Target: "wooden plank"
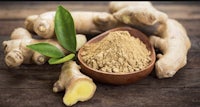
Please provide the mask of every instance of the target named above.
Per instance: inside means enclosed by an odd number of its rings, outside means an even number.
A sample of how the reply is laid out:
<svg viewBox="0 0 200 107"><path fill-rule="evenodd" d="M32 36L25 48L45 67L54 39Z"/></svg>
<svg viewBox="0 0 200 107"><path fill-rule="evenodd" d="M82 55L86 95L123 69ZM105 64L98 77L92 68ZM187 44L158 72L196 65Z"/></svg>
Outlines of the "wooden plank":
<svg viewBox="0 0 200 107"><path fill-rule="evenodd" d="M164 79L157 79L156 74L155 76L155 71L152 72L148 77L143 80L140 81L136 83L134 87L138 87L139 84L140 88L200 88L200 86L197 84L200 84L200 80L197 78L200 77L200 73L199 68L187 68L185 67L181 69L173 76L175 77Z"/></svg>
<svg viewBox="0 0 200 107"><path fill-rule="evenodd" d="M61 5L70 11L90 11L105 11L108 9L104 7L107 6L108 2L63 2L65 1L61 2L37 2L31 1L33 2L4 2L0 3L1 4L0 9L1 14L0 15L0 19L23 19L30 15L44 13L42 12L51 11L55 11L58 5ZM16 13L18 14L13 14Z"/></svg>
<svg viewBox="0 0 200 107"><path fill-rule="evenodd" d="M200 22L199 12L200 14L199 6L200 2L177 2L178 3L170 2L153 2L155 7L169 14L170 18L177 18L180 22L186 29L190 38L192 43L192 47L188 54L188 62L186 66L179 70L173 78L163 79L157 79L154 71L146 78L133 84L127 85L116 86L100 83L96 81L95 82L97 85L97 89L94 96L91 100L84 102L80 102L72 107L108 107L130 107L134 106L161 107L172 107L176 106L181 107L198 107L200 104L200 79L199 81L200 73L200 53L200 34L199 30ZM0 76L1 80L0 85L0 107L12 107L17 105L19 107L40 107L42 106L65 107L62 101L62 98L65 92L57 93L53 93L52 90L53 83L57 80L60 72L61 65L55 65L51 66L47 64L41 66L35 65L22 65L16 69L7 68L4 62L4 56L3 49L4 48L0 47ZM21 2L0 2L0 42L4 41L9 39L9 36L14 29L18 27L23 27L24 17L25 19L26 15L35 14L49 10L54 10L56 6L62 4L72 10L88 10L107 11L107 6L108 2L71 2L66 2L62 1L57 2L53 1L48 3L43 1L42 2L26 1Z"/></svg>
<svg viewBox="0 0 200 107"><path fill-rule="evenodd" d="M198 107L200 103L200 95L199 97L200 90L197 88L136 88L138 87L133 88L115 87L116 86L111 87L107 86L99 86L93 98L85 102L79 102L75 105L72 107L127 107L137 106L154 107L162 107L160 106L169 107L175 107L173 106L182 107ZM17 105L17 107L49 107L53 106L54 107L67 107L63 104L62 99L64 93L53 93L52 90L48 89L17 89L17 93L15 89L0 89L1 92L0 97L0 106L3 107L13 107Z"/></svg>
<svg viewBox="0 0 200 107"><path fill-rule="evenodd" d="M103 99L99 100L103 103L99 104L101 105L101 107L107 106L112 107L130 107L134 106L139 107L137 106L154 107L161 107L163 106L168 107L172 107L176 106L180 107L191 106L197 106L199 103L199 95L195 95L195 94L199 94L199 90L198 89L182 88L140 88L129 88L125 89L117 87L113 87L112 89L109 89L105 87L100 87L96 94L98 96ZM115 92L116 90L120 90L118 89L123 89L119 92ZM94 99L96 98L95 96Z"/></svg>
<svg viewBox="0 0 200 107"><path fill-rule="evenodd" d="M199 21L200 23L200 17L199 19L186 19L188 20L182 19L178 19L177 21L183 25L183 28L184 26L186 30L189 37L192 39L193 36L197 36L197 39L200 34L199 30L198 29L200 28L198 28L200 25Z"/></svg>
<svg viewBox="0 0 200 107"><path fill-rule="evenodd" d="M108 6L109 2L96 2L79 2L64 2L66 1L58 2L36 2L32 1L27 2L23 1L24 2L0 2L0 19L23 19L30 15L44 13L42 12L51 11L55 11L57 6L59 5L63 5L66 8L71 11L81 10L82 11L104 11L108 12ZM170 18L181 19L198 19L200 18L200 14L199 6L200 2L195 2L197 3L191 2L185 2L189 5L185 5L180 2L167 2L159 3L153 2L153 5L159 10L164 12L168 14Z"/></svg>
<svg viewBox="0 0 200 107"><path fill-rule="evenodd" d="M1 24L0 28L0 30L1 28L0 33L1 38L2 36L6 36L10 37L10 36L12 32L12 30L13 32L15 28L21 27L25 27L24 24L24 20L0 20L0 26Z"/></svg>
<svg viewBox="0 0 200 107"><path fill-rule="evenodd" d="M58 78L60 73L61 65L54 66L50 66L46 64L41 66L33 65L22 65L20 68L16 69L7 69L9 68L0 69L1 70L0 79L1 77L0 88L1 89L15 88L19 89L24 88L24 89L28 88L47 89L52 89L52 87L55 82ZM170 88L176 87L177 88L185 88L183 87L192 88L200 88L199 83L200 85L200 79L199 81L200 73L199 68L187 68L187 66L178 71L175 75L174 77L167 79L158 79L155 75L155 71L152 71L152 73L144 79L132 84L128 85L126 85L127 87L125 88L132 88L136 87L141 88L167 88L165 87ZM96 81L95 82L98 86L100 85L101 86L103 84Z"/></svg>
<svg viewBox="0 0 200 107"><path fill-rule="evenodd" d="M155 5L157 4L154 5L156 9L160 10L161 11L166 13L169 17L169 18L182 19L200 19L200 12L199 8L200 2L192 3L194 2L188 2L187 5L184 5L178 2L173 2L175 3L171 3L167 5L163 3L164 4L159 4Z"/></svg>
<svg viewBox="0 0 200 107"><path fill-rule="evenodd" d="M12 68L2 69L1 70L0 78L2 79L0 83L0 88L6 88L4 89L13 88L29 88L48 89L52 89L52 87L55 81L57 81L59 77L61 66L57 65L58 66L50 66L46 64L45 65L39 66L34 65L34 66L25 65L20 68L16 69Z"/></svg>
<svg viewBox="0 0 200 107"><path fill-rule="evenodd" d="M14 106L21 107L54 107L65 107L63 103L62 102L62 98L63 94L61 94L53 93L51 89L0 89L1 94L0 95L0 106L3 107L16 107Z"/></svg>
<svg viewBox="0 0 200 107"><path fill-rule="evenodd" d="M199 55L200 51L199 53L200 49L199 51L200 48L196 50L191 50L193 49L189 50L189 52L187 56L187 66L186 64L185 68L200 68L200 64L199 66L200 62L200 53ZM199 43L198 46L200 46Z"/></svg>

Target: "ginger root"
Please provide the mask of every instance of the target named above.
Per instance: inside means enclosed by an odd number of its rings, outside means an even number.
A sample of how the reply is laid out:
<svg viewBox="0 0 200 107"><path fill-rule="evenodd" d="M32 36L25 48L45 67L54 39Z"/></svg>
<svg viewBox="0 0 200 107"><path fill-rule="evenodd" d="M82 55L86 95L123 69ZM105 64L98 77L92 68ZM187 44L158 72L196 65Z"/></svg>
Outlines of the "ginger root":
<svg viewBox="0 0 200 107"><path fill-rule="evenodd" d="M56 39L49 39L41 40L33 39L31 35L26 29L22 28L17 28L12 32L11 36L11 40L5 41L4 40L2 44L4 48L5 58L5 62L8 67L17 67L21 65L22 63L24 64L28 64L35 63L39 65L44 64L48 59L48 57L43 55L28 48L25 46L32 44L43 42L49 43L55 46L66 54L70 53L61 46L59 44ZM85 35L79 34L76 35L77 39L77 46L76 50L80 50L79 49L84 43L86 43L87 39L86 39Z"/></svg>
<svg viewBox="0 0 200 107"><path fill-rule="evenodd" d="M116 1L118 2L114 1L116 2L110 2L109 5L109 11L110 13L114 13L118 11L123 8L130 6L141 6L145 7L148 6L152 6L151 2L145 1L139 1L141 2L135 1Z"/></svg>
<svg viewBox="0 0 200 107"><path fill-rule="evenodd" d="M61 73L59 77L59 80L55 82L53 88L53 92L59 92L65 90L65 94L63 98L64 105L71 106L75 104L79 101L86 101L92 98L96 90L96 86L92 79L89 77L83 74L78 70L80 70L80 66L74 61L66 61L62 67Z"/></svg>
<svg viewBox="0 0 200 107"><path fill-rule="evenodd" d="M110 2L109 7L110 13L111 11L114 17L115 18L122 23L123 23L132 27L134 27L142 31L147 34L160 34L165 28L165 23L168 18L167 14L164 13L154 8L150 2Z"/></svg>
<svg viewBox="0 0 200 107"><path fill-rule="evenodd" d="M32 16L28 16L25 21L24 23L26 28L29 32L34 33L33 27L34 25L34 23L38 17L38 15L30 15Z"/></svg>
<svg viewBox="0 0 200 107"><path fill-rule="evenodd" d="M152 35L150 37L150 41L153 46L161 50L162 54L157 54L158 60L156 61L155 68L156 74L158 78L168 78L174 76L176 72L184 66L186 65L187 61L187 53L191 46L191 44L186 32L184 28L180 23L175 20L171 19L168 19L168 15L154 8L152 4L149 2L110 2L109 7L110 11L117 20L125 24L136 28L140 30L148 35Z"/></svg>
<svg viewBox="0 0 200 107"><path fill-rule="evenodd" d="M106 12L98 12L80 11L72 11L71 14L73 18L75 26L76 32L76 33L81 34L98 34L115 27L120 25L120 23L110 14ZM55 11L50 11L41 14L37 16L38 15L29 16L26 18L25 23L26 28L30 31L34 31L37 35L42 37L45 38L51 38L56 35L55 34L54 27L54 23Z"/></svg>
<svg viewBox="0 0 200 107"><path fill-rule="evenodd" d="M166 23L166 28L164 32L158 37L159 36L150 36L150 41L153 46L161 50L162 54L159 54L157 55L158 59L155 64L155 68L157 77L160 78L168 78L174 76L177 71L181 68L186 65L187 61L187 53L191 46L191 43L184 28L180 23L175 20L171 19L168 19Z"/></svg>

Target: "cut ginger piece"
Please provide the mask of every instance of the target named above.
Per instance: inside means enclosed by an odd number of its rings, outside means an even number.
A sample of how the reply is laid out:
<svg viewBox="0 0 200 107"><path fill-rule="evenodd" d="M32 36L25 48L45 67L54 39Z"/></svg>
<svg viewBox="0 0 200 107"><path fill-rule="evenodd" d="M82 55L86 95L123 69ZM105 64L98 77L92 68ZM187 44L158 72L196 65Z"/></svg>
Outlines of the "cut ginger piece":
<svg viewBox="0 0 200 107"><path fill-rule="evenodd" d="M80 69L80 66L75 63L77 62L73 61L68 61L67 63L66 61L62 67L61 73L58 81L54 84L53 91L55 92L59 92L65 90L65 94L63 98L64 105L71 106L75 104L79 101L86 101L92 98L96 90L96 86L92 79L89 77L81 73L79 69Z"/></svg>
<svg viewBox="0 0 200 107"><path fill-rule="evenodd" d="M72 90L68 90L65 95L63 99L64 104L67 105L72 105L78 102L79 101L85 101L90 99L93 95L96 88L96 87L93 83L92 84L90 80L82 79L77 80L71 87L68 87Z"/></svg>

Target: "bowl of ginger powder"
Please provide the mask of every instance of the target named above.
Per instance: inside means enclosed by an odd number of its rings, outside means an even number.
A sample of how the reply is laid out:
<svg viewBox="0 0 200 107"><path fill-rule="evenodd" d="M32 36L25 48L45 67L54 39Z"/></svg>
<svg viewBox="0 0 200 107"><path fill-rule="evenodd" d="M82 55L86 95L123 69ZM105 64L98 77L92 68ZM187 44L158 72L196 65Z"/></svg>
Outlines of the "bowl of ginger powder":
<svg viewBox="0 0 200 107"><path fill-rule="evenodd" d="M118 27L120 28L115 28L107 31L95 37L90 40L85 44L82 46L78 53L78 61L81 67L81 71L95 80L100 82L117 85L127 84L134 83L144 78L150 74L154 67L155 61L155 51L153 47L150 43L146 35L136 29L128 27Z"/></svg>

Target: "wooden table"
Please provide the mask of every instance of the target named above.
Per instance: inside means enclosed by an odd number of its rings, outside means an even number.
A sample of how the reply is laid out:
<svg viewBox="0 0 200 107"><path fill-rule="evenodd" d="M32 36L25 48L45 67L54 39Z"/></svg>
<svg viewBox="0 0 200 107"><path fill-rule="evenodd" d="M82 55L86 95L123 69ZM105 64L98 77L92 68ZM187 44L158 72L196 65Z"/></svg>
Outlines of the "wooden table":
<svg viewBox="0 0 200 107"><path fill-rule="evenodd" d="M199 107L200 105L200 7L200 2L153 2L154 6L158 9L168 14L170 18L177 19L186 29L192 44L187 57L188 58L186 66L179 70L173 78L165 79L157 79L154 71L146 78L134 84L117 86L108 85L96 82L97 89L93 98L88 101L78 103L73 107L134 107L132 106L141 107L139 106L146 107ZM55 65L51 66L47 64L41 66L35 65L23 65L16 69L12 69L7 67L4 62L4 56L3 49L1 46L0 53L0 107L65 107L62 101L62 98L65 92L57 93L53 93L52 90L53 83L57 80L60 72L61 65ZM0 2L0 42L8 40L11 33L16 27L24 27L24 20L28 15L39 14L48 11L54 11L58 5L62 5L69 10L79 10L102 11L108 11L108 2L52 2L18 2L14 2Z"/></svg>

